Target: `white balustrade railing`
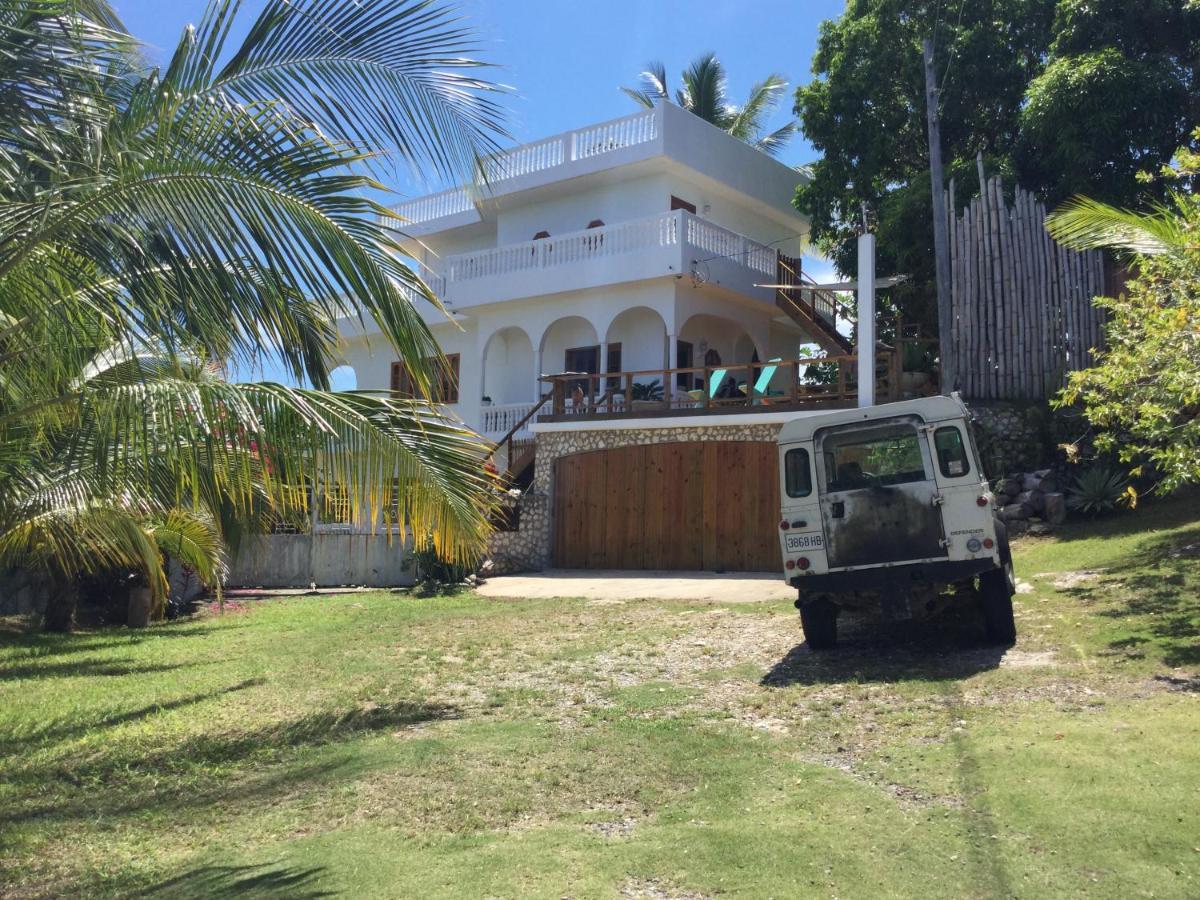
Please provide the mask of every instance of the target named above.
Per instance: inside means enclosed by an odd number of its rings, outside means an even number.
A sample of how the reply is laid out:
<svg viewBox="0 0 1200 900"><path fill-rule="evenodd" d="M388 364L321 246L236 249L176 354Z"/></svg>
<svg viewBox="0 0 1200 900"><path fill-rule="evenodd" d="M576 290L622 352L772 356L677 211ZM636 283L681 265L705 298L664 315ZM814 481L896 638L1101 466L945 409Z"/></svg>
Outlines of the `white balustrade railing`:
<svg viewBox="0 0 1200 900"><path fill-rule="evenodd" d="M619 255L651 248L673 246L679 243L679 213L669 213L653 217L492 249L447 257L445 275L447 284L553 267Z"/></svg>
<svg viewBox="0 0 1200 900"><path fill-rule="evenodd" d="M686 238L688 245L704 253L710 258L728 259L772 277L776 274L777 252L772 248L698 217L688 215L685 220L687 225Z"/></svg>
<svg viewBox="0 0 1200 900"><path fill-rule="evenodd" d="M467 192L461 189L452 189L440 193L414 199L398 205L393 208L396 214L395 219L390 219L385 223L402 230L406 224L418 223L467 211L474 207Z"/></svg>
<svg viewBox="0 0 1200 900"><path fill-rule="evenodd" d="M576 160L588 158L651 141L657 137L657 121L653 110L624 118L615 121L577 130L571 133L572 159Z"/></svg>
<svg viewBox="0 0 1200 900"><path fill-rule="evenodd" d="M494 183L559 167L569 162L592 158L655 140L659 133L657 112L652 110L609 122L573 131L496 154L483 162L488 181ZM403 203L395 207L396 218L388 223L402 229L405 223L420 223L473 209L473 202L467 191L458 188Z"/></svg>
<svg viewBox="0 0 1200 900"><path fill-rule="evenodd" d="M504 436L533 409L535 402L482 406L481 431L483 435L493 440L498 440ZM526 426L513 437L519 438L528 437L532 435Z"/></svg>
<svg viewBox="0 0 1200 900"><path fill-rule="evenodd" d="M655 216L502 247L446 257L443 278L429 277L430 285L440 296L446 285L534 270L545 269L622 255L649 249L671 247L686 243L700 259L725 258L770 277L775 275L776 253L774 249L681 210Z"/></svg>
<svg viewBox="0 0 1200 900"><path fill-rule="evenodd" d="M559 166L564 162L565 141L562 135L534 143L521 146L488 159L485 163L485 172L491 181L500 181Z"/></svg>

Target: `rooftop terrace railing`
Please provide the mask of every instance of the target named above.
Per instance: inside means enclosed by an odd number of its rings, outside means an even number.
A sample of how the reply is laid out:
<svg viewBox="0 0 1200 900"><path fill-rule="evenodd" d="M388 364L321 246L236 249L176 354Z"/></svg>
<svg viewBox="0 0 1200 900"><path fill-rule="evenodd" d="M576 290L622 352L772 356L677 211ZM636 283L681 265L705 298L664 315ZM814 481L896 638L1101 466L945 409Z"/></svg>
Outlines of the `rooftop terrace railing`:
<svg viewBox="0 0 1200 900"><path fill-rule="evenodd" d="M483 162L483 171L489 184L478 189L485 194L489 185L495 185L511 179L556 168L578 160L590 159L656 140L659 132L657 113L652 109L608 122L568 132L493 155ZM401 229L407 224L417 224L471 210L474 205L470 191L462 188L456 188L404 202L393 207L395 218L387 220L389 225Z"/></svg>

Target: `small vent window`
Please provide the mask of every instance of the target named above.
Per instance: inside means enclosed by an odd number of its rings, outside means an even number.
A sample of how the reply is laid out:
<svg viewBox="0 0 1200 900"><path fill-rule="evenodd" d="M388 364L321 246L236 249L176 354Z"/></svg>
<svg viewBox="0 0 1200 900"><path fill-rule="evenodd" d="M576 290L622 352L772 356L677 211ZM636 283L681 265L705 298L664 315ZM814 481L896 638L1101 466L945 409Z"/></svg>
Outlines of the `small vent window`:
<svg viewBox="0 0 1200 900"><path fill-rule="evenodd" d="M934 436L934 440L940 471L943 476L949 478L955 478L967 475L970 471L969 459L961 433L958 428L947 426L936 429Z"/></svg>
<svg viewBox="0 0 1200 900"><path fill-rule="evenodd" d="M787 451L784 460L786 492L789 497L795 498L806 497L810 495L812 490L812 483L809 453L806 449L796 448Z"/></svg>

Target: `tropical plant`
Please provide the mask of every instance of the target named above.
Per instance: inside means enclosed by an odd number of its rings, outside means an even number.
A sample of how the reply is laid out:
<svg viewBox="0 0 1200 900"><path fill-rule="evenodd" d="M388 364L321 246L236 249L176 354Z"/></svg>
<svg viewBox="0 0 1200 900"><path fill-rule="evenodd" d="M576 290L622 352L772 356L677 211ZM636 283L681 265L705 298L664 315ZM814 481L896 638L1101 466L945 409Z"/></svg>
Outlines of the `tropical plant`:
<svg viewBox="0 0 1200 900"><path fill-rule="evenodd" d="M413 300L439 301L401 260L398 239L383 223L379 175L400 163L448 177L475 171L501 132L500 112L469 53L472 39L449 8L403 0L268 0L248 30L237 24L240 0L213 0L198 26L187 28L164 69L150 69L106 0L7 0L0 8L0 565L38 570L54 583L49 624L69 628L75 580L120 567L140 571L161 609L165 589L162 548L217 579L220 544L255 526L264 509L287 516L310 484L345 490L356 519L397 509L450 560L476 554L487 529L489 481L480 464L485 448L474 434L443 418L427 400L327 390L338 319L373 319L407 365L417 389L428 398L438 349ZM230 383L221 373L227 363L251 370L270 357L312 388Z"/></svg>
<svg viewBox="0 0 1200 900"><path fill-rule="evenodd" d="M1048 218L1047 227L1057 240L1076 249L1108 247L1127 257L1135 276L1117 297L1100 297L1093 301L1107 310L1104 346L1095 350L1095 366L1070 374L1060 404L1082 403L1086 415L1098 432L1094 441L1098 451L1115 453L1135 477L1153 472L1163 492L1184 484L1200 482L1200 307L1200 198L1193 189L1200 174L1200 154L1185 148L1178 152L1174 164L1163 168L1160 176L1171 185L1166 201L1141 214L1079 197L1066 202ZM1199 128L1192 136L1200 144Z"/></svg>
<svg viewBox="0 0 1200 900"><path fill-rule="evenodd" d="M659 379L653 379L649 382L634 382L632 386L632 400L643 401L661 401L663 398L663 387Z"/></svg>
<svg viewBox="0 0 1200 900"><path fill-rule="evenodd" d="M1115 511L1119 506L1132 504L1133 495L1123 473L1116 469L1096 463L1075 477L1067 492L1067 506L1073 510L1089 515L1095 516Z"/></svg>
<svg viewBox="0 0 1200 900"><path fill-rule="evenodd" d="M641 76L640 88L621 87L623 92L641 106L652 108L656 102L673 99L677 105L732 135L771 155L777 154L796 131L796 124L793 120L773 131L764 133L766 120L775 109L788 85L783 76L773 73L753 85L746 101L740 106L730 102L724 66L712 52L697 57L681 75L681 87L671 92L665 67L661 62L650 62Z"/></svg>

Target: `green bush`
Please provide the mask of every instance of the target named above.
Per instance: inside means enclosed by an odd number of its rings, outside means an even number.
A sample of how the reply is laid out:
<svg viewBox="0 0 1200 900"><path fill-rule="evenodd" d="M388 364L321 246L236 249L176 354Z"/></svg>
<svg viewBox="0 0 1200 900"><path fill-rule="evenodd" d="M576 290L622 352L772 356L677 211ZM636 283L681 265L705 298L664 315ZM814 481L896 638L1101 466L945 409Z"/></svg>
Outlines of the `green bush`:
<svg viewBox="0 0 1200 900"><path fill-rule="evenodd" d="M1070 509L1089 515L1096 516L1112 512L1121 506L1132 505L1133 493L1125 477L1120 471L1104 465L1093 465L1074 478L1074 482L1068 489L1067 503Z"/></svg>

